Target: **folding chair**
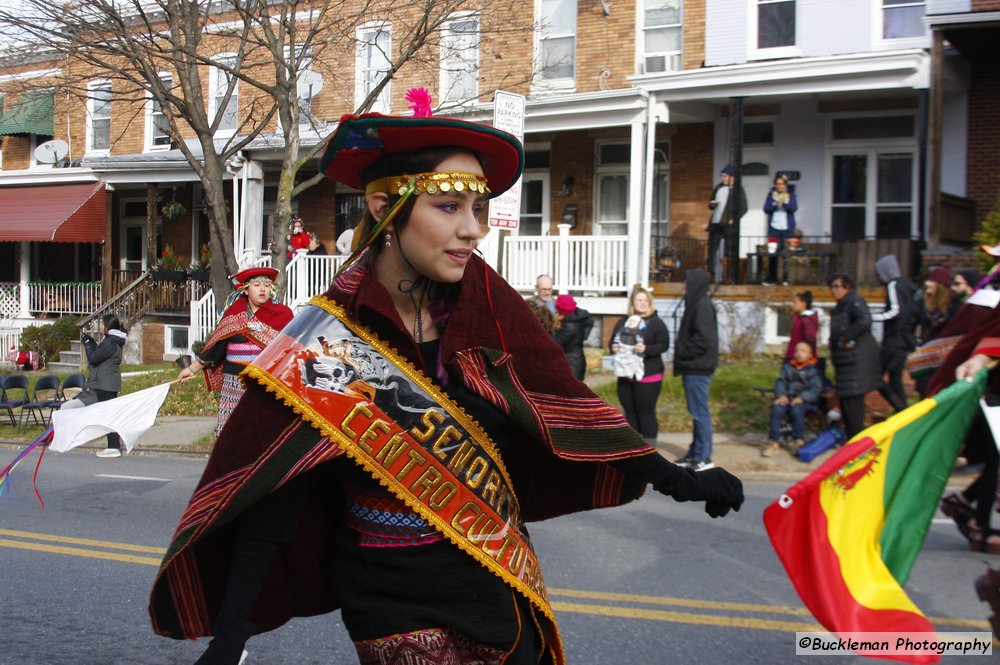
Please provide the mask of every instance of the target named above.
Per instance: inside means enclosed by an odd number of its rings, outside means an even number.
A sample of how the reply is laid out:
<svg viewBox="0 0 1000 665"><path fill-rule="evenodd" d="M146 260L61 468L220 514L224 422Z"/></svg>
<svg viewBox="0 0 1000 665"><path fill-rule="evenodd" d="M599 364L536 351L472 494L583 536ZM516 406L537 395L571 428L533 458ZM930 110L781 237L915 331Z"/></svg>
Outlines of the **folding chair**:
<svg viewBox="0 0 1000 665"><path fill-rule="evenodd" d="M46 375L39 378L32 390L30 400L21 406L18 429L25 430L29 424L28 417L32 418L35 424L46 425L50 422L52 413L61 402L59 398L60 380L57 375ZM48 414L42 417L40 415L44 409L48 409Z"/></svg>
<svg viewBox="0 0 1000 665"><path fill-rule="evenodd" d="M62 402L75 398L84 388L86 384L86 377L80 373L74 373L67 376L63 381L57 397L58 402L54 408L59 408Z"/></svg>
<svg viewBox="0 0 1000 665"><path fill-rule="evenodd" d="M28 396L28 376L21 374L12 374L4 378L0 387L0 410L6 410L10 424L17 427L17 422L13 413L13 409L21 407L29 401Z"/></svg>

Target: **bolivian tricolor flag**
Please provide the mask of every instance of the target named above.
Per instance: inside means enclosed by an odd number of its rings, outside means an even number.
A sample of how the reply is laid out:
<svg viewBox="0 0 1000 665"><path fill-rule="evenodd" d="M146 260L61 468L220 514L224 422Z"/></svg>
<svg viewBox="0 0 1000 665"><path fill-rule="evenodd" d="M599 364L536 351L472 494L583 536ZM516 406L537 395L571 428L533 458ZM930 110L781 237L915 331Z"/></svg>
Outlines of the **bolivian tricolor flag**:
<svg viewBox="0 0 1000 665"><path fill-rule="evenodd" d="M764 511L764 521L771 541L796 590L816 619L832 633L859 632L934 632L934 628L902 589L923 543L938 502L986 382L985 370L973 382L959 381L937 394L859 433L836 454ZM910 662L937 662L937 656L892 657Z"/></svg>

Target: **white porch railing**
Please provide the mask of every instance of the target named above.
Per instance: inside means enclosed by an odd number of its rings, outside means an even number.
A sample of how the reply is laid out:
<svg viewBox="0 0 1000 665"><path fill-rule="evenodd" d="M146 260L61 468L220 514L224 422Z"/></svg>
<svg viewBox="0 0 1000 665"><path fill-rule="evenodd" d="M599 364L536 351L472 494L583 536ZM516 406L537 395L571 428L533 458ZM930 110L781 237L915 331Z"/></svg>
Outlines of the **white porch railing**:
<svg viewBox="0 0 1000 665"><path fill-rule="evenodd" d="M611 293L628 293L629 286L626 282L626 258L627 236L569 236L568 229L560 229L560 236L513 236L504 238L501 273L512 287L520 291L532 291L538 275L547 274L554 278L556 287L562 292L571 291L606 294Z"/></svg>
<svg viewBox="0 0 1000 665"><path fill-rule="evenodd" d="M100 307L102 303L102 282L55 283L31 282L27 284L29 289L29 307L31 311L43 314L90 314Z"/></svg>

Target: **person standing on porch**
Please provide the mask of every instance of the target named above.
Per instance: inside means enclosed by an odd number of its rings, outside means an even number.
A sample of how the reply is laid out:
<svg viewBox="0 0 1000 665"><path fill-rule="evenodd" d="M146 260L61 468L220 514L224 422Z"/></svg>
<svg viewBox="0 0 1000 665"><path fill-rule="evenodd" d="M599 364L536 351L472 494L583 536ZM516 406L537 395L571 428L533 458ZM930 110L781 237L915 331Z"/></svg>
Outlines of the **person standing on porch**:
<svg viewBox="0 0 1000 665"><path fill-rule="evenodd" d="M735 169L730 163L720 170L720 181L713 190L708 206L712 213L708 226L708 257L706 269L717 278L722 275L719 266L719 247L723 240L727 241L725 247L737 241L735 221L741 219L747 211L747 199L745 191L741 185L736 205L732 193L732 188L735 182Z"/></svg>
<svg viewBox="0 0 1000 665"><path fill-rule="evenodd" d="M798 206L795 192L791 190L787 179L782 173L775 177L773 185L765 201L764 211L768 218L768 229L769 239L774 238L777 242L776 250L770 257L768 272L768 283L775 284L778 280L778 262L782 262L782 272L781 279L782 283L787 284L787 266L784 255L787 239L793 236L796 229L795 214Z"/></svg>
<svg viewBox="0 0 1000 665"><path fill-rule="evenodd" d="M270 267L251 267L236 273L232 278L235 288L215 329L194 361L179 372L178 381L184 382L194 377L199 370L206 369L205 379L208 389L221 391L216 434L219 434L246 389L238 374L246 367L292 318L292 311L285 305L273 302L274 284L278 271Z"/></svg>
<svg viewBox="0 0 1000 665"><path fill-rule="evenodd" d="M678 331L674 357L673 374L682 378L687 407L693 421L693 438L688 451L676 464L698 471L715 468L711 458L713 438L712 418L709 407L709 393L714 372L718 364L718 333L715 307L708 293L709 278L705 270L695 269L687 272L685 281L684 310Z"/></svg>

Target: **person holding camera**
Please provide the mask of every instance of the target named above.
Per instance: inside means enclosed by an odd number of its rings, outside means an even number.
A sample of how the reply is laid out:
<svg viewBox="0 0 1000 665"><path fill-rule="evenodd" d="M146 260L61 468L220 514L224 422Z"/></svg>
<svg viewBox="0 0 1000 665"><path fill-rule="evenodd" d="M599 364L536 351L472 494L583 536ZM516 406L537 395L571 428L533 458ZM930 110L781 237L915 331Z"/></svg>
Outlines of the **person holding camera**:
<svg viewBox="0 0 1000 665"><path fill-rule="evenodd" d="M116 398L121 388L121 373L120 366L127 334L116 315L108 313L101 318L99 331L103 336L99 344L89 333L82 334L82 340L89 367L89 377L87 387L79 395L63 404L60 409L81 408L99 402L107 401ZM121 456L121 441L118 433L112 432L107 435L107 446L96 453L98 457L112 458Z"/></svg>

